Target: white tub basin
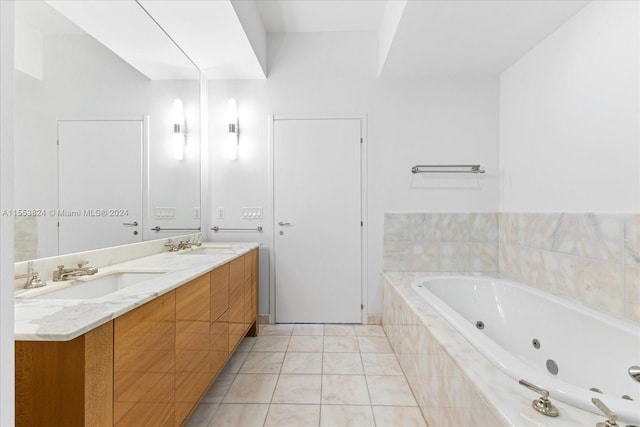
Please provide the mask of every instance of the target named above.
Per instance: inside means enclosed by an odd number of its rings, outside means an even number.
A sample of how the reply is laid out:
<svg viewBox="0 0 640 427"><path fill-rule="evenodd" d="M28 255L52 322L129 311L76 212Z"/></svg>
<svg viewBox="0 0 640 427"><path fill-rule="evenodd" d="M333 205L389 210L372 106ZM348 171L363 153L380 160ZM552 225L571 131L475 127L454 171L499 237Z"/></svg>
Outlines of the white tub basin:
<svg viewBox="0 0 640 427"><path fill-rule="evenodd" d="M41 294L35 295L31 298L44 299L88 299L97 298L143 282L157 277L167 272L163 271L146 271L144 272L117 272L109 273L93 278L88 277L71 282L71 285L64 288Z"/></svg>

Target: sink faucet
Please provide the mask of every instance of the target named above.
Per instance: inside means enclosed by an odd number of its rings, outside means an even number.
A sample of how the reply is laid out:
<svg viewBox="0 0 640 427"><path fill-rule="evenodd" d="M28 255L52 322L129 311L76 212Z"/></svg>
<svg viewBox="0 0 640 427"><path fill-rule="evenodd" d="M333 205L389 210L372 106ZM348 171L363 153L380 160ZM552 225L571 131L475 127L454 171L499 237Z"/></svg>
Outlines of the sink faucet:
<svg viewBox="0 0 640 427"><path fill-rule="evenodd" d="M15 280L16 279L28 278L23 287L25 289L31 289L45 286L47 284L38 277L38 272L30 272L25 274L19 274L15 276Z"/></svg>
<svg viewBox="0 0 640 427"><path fill-rule="evenodd" d="M64 265L59 265L57 270L53 271L53 281L63 281L68 280L72 277L78 277L88 275L95 275L99 270L95 267L84 267L89 261L82 261L77 264L78 268L65 268Z"/></svg>

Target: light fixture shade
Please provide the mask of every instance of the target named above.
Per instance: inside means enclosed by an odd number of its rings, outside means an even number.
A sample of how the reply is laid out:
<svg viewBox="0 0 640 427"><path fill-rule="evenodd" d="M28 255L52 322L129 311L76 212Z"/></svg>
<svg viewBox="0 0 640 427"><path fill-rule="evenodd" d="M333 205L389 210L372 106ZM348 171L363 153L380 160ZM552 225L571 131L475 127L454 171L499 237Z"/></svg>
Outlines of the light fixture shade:
<svg viewBox="0 0 640 427"><path fill-rule="evenodd" d="M237 160L239 137L238 139L239 131L239 123L237 111L237 104L235 99L231 98L228 102L227 116L228 128L227 153L229 160Z"/></svg>
<svg viewBox="0 0 640 427"><path fill-rule="evenodd" d="M173 106L173 144L174 158L177 160L183 160L184 156L184 147L186 143L186 134L183 104L182 100L178 99L174 99Z"/></svg>

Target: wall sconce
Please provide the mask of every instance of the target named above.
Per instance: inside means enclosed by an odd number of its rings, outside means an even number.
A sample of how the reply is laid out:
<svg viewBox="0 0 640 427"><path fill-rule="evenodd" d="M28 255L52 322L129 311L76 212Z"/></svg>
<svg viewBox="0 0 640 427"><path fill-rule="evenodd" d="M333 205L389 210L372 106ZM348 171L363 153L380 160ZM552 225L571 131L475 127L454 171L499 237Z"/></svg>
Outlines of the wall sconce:
<svg viewBox="0 0 640 427"><path fill-rule="evenodd" d="M239 132L239 121L237 111L237 107L236 100L232 98L228 102L228 109L227 116L228 126L228 130L227 153L229 160L236 160L238 153L238 146L239 142L238 138Z"/></svg>
<svg viewBox="0 0 640 427"><path fill-rule="evenodd" d="M186 127L183 106L183 102L179 99L174 99L173 110L173 133L174 131L173 140L174 156L176 160L182 160L184 156L184 147L186 143Z"/></svg>

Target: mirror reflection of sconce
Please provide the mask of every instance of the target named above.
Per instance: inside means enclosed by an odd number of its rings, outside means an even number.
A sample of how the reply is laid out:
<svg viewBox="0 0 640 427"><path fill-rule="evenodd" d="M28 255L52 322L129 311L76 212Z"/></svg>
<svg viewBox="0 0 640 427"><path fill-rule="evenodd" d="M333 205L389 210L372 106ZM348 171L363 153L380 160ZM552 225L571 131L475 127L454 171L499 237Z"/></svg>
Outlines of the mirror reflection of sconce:
<svg viewBox="0 0 640 427"><path fill-rule="evenodd" d="M239 139L238 140L239 130L239 121L237 111L237 107L236 100L232 98L228 102L228 110L227 114L228 120L228 142L227 153L229 160L237 160Z"/></svg>
<svg viewBox="0 0 640 427"><path fill-rule="evenodd" d="M174 156L176 160L183 160L184 156L184 147L186 143L186 128L183 104L182 100L178 99L174 99L173 110L173 128L174 136L173 134Z"/></svg>

